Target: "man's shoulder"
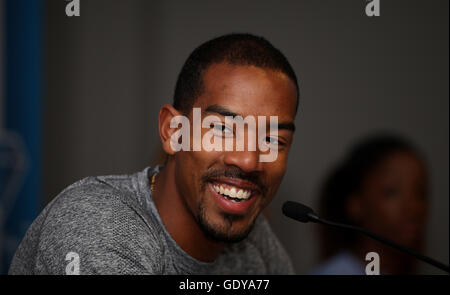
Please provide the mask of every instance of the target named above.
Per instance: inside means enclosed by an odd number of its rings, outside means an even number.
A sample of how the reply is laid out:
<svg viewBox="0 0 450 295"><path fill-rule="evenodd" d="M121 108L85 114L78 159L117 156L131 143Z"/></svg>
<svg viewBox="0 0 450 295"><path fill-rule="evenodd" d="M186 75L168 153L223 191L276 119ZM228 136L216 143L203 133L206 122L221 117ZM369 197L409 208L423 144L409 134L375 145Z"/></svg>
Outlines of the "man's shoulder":
<svg viewBox="0 0 450 295"><path fill-rule="evenodd" d="M43 211L30 228L17 253L19 263L32 261L34 271L46 273L64 273L65 255L70 252L76 252L84 262L85 268L85 273L116 273L118 269L128 272L150 272L158 268L156 260L146 260L147 256L158 257L157 253L161 246L158 235L158 230L147 212L138 202L137 191L132 189L132 177L126 175L112 176L87 177L71 185L61 192Z"/></svg>
<svg viewBox="0 0 450 295"><path fill-rule="evenodd" d="M148 211L142 206L136 182L137 175L110 175L102 176L88 177L78 181L64 189L45 209L45 227L48 228L53 226L60 227L62 223L70 221L65 227L82 228L89 227L98 232L116 230L116 227L131 226L142 230L146 229L153 228L152 220Z"/></svg>
<svg viewBox="0 0 450 295"><path fill-rule="evenodd" d="M131 210L140 215L147 213L140 202L140 195L139 186L137 178L139 173L131 174L114 175L86 177L68 186L53 199L47 206L44 211L48 211L48 213L62 211L61 212L83 210L90 210L91 208L99 214L107 214L116 211L127 211Z"/></svg>
<svg viewBox="0 0 450 295"><path fill-rule="evenodd" d="M110 197L115 198L133 194L137 191L134 179L137 177L137 174L124 174L120 175L92 176L81 179L68 186L60 193L59 193L55 199L61 201L67 201L67 198L79 198L83 200L85 196Z"/></svg>

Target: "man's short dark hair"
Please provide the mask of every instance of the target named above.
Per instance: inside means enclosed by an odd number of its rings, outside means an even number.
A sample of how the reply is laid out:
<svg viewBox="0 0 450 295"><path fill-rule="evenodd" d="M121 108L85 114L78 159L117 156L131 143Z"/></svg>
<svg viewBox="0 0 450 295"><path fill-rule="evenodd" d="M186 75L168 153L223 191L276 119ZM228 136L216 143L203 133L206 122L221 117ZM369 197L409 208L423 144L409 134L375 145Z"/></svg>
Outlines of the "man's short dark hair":
<svg viewBox="0 0 450 295"><path fill-rule="evenodd" d="M197 98L202 94L203 88L203 81L202 76L204 72L210 65L225 62L235 65L254 66L261 68L279 71L285 74L294 82L297 92L297 110L299 101L299 89L296 75L293 69L284 55L268 41L265 38L248 34L228 34L211 40L201 45L192 52L186 61L178 77L175 90L173 107L186 114L189 113Z"/></svg>

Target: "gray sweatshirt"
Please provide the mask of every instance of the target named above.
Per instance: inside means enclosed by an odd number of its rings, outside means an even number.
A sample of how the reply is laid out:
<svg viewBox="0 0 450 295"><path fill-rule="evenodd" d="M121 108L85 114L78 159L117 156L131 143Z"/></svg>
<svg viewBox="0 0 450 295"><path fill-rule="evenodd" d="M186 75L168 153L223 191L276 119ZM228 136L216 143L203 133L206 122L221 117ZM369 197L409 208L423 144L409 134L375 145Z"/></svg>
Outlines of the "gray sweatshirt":
<svg viewBox="0 0 450 295"><path fill-rule="evenodd" d="M263 216L259 216L252 231L247 238L240 242L228 245L215 261L210 263L200 261L190 256L180 248L170 235L163 224L153 200L148 177L161 168L148 169L131 175L89 177L75 183L64 190L48 205L31 225L16 252L8 274L233 274L294 274L290 259Z"/></svg>

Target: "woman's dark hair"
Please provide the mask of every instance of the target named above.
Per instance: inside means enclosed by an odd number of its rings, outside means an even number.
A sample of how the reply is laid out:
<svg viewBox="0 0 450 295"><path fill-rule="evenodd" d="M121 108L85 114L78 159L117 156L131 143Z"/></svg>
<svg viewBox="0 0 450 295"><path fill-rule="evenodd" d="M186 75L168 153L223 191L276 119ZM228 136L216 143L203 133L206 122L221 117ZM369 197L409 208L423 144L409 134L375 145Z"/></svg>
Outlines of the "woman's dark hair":
<svg viewBox="0 0 450 295"><path fill-rule="evenodd" d="M322 217L329 220L356 225L347 214L347 203L349 197L360 189L363 181L372 170L383 160L388 156L395 152L402 151L412 152L418 154L417 150L414 146L404 139L394 135L372 135L359 142L350 152L344 160L329 174L324 183L320 196L319 212ZM340 250L347 249L354 245L357 236L354 233L343 230L339 230L334 228L330 229L322 227L320 232L322 245L321 254L322 258L328 258Z"/></svg>

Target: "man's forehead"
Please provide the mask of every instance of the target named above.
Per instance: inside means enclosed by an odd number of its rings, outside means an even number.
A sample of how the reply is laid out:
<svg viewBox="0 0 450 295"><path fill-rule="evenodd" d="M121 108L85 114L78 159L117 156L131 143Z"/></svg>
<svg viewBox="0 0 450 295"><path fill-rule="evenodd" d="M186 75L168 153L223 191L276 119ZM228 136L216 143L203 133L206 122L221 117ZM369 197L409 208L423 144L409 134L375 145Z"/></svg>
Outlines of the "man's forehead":
<svg viewBox="0 0 450 295"><path fill-rule="evenodd" d="M239 87L243 91L252 91L252 85L257 84L265 89L281 87L286 88L293 88L293 95L296 96L296 89L294 84L286 74L278 70L267 68L263 68L251 65L235 65L227 63L220 63L209 66L203 73L203 86L211 91L221 90L223 91L233 89L233 87Z"/></svg>
<svg viewBox="0 0 450 295"><path fill-rule="evenodd" d="M239 66L227 64L217 64L208 68L203 77L203 86L202 93L193 105L205 109L212 105L220 105L244 116L248 115L259 116L278 116L287 119L294 119L297 100L297 95L294 83L284 74L278 71L250 66Z"/></svg>

